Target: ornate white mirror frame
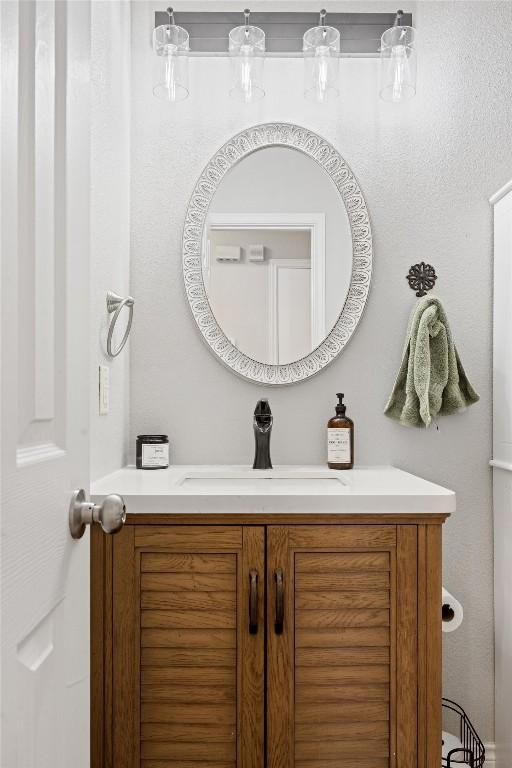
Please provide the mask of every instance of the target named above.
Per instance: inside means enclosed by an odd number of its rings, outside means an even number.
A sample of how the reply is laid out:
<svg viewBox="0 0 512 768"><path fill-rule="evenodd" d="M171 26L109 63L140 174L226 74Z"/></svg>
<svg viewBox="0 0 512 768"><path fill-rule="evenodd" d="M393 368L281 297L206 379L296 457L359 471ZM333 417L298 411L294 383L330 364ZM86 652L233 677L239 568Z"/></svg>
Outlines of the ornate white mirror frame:
<svg viewBox="0 0 512 768"><path fill-rule="evenodd" d="M266 385L290 384L304 380L318 373L338 356L353 334L361 317L369 291L372 267L372 235L366 204L358 184L350 168L335 148L319 135L298 125L283 123L267 123L252 127L235 135L215 154L205 168L194 189L187 210L183 234L183 274L186 292L192 313L204 340L220 360L237 374L251 381ZM220 182L233 165L257 150L272 146L282 146L295 149L313 158L331 178L345 207L349 221L352 240L352 270L350 283L345 303L334 326L323 342L308 355L293 363L272 365L259 362L247 356L232 344L219 326L210 306L203 281L201 256L205 223L209 207Z"/></svg>

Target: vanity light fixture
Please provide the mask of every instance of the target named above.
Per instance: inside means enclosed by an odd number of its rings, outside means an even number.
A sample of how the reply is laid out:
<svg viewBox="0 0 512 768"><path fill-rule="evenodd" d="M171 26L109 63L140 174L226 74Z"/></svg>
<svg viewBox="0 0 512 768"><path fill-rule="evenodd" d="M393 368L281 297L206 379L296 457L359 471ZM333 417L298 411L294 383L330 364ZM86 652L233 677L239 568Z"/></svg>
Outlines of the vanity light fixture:
<svg viewBox="0 0 512 768"><path fill-rule="evenodd" d="M173 8L169 7L167 11L169 18L169 23L155 27L153 34L153 49L157 57L153 92L156 97L171 102L177 102L185 99L189 96L188 81L189 34L184 28L175 24Z"/></svg>
<svg viewBox="0 0 512 768"><path fill-rule="evenodd" d="M417 67L416 30L410 26L402 26L401 21L404 14L403 10L398 10L395 19L394 25L383 33L381 38L380 59L380 74L381 78L380 95L384 101L401 102L413 98L416 93L416 71Z"/></svg>
<svg viewBox="0 0 512 768"><path fill-rule="evenodd" d="M232 80L232 87L229 93L232 97L246 103L250 103L263 98L265 94L263 77L265 50L265 33L261 28L250 25L250 9L244 9L245 24L232 29L229 34L229 53L231 62Z"/></svg>
<svg viewBox="0 0 512 768"><path fill-rule="evenodd" d="M304 94L306 98L321 102L326 102L339 96L339 87L340 33L335 27L325 25L326 9L320 11L319 25L306 31L303 37L304 71Z"/></svg>

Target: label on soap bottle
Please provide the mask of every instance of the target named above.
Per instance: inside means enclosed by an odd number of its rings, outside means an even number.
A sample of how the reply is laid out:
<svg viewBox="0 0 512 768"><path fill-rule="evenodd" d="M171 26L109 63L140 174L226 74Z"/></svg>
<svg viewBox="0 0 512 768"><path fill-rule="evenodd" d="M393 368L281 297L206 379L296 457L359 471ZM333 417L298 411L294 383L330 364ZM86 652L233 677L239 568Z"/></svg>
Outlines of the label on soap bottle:
<svg viewBox="0 0 512 768"><path fill-rule="evenodd" d="M352 460L351 456L350 433L350 428L327 428L328 444L328 463L339 464L350 464Z"/></svg>

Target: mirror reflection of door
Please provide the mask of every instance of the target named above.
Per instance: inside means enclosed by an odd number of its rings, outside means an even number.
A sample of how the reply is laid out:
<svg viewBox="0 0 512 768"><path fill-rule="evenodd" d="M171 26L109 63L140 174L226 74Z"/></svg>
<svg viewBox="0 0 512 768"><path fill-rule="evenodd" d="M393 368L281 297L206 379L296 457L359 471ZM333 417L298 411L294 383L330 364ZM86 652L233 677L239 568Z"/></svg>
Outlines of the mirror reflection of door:
<svg viewBox="0 0 512 768"><path fill-rule="evenodd" d="M290 364L306 356L322 343L337 321L347 294L352 269L352 242L347 214L336 188L326 173L312 158L288 147L268 147L256 151L235 165L220 183L208 212L203 238L203 280L210 305L217 322L229 341L248 357L265 364Z"/></svg>
<svg viewBox="0 0 512 768"><path fill-rule="evenodd" d="M320 308L312 306L311 277L311 259L275 259L270 262L270 283L269 288L271 307L268 327L269 333L269 361L274 364L286 364L305 357L313 346L311 325L313 312ZM325 314L321 306L320 311L320 319L325 320Z"/></svg>

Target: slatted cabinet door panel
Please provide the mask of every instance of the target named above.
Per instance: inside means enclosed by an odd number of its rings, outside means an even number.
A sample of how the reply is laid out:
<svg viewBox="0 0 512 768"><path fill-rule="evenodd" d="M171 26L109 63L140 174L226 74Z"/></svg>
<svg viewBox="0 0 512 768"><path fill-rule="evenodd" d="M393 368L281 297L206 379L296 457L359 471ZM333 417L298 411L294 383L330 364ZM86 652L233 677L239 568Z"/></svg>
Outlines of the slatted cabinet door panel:
<svg viewBox="0 0 512 768"><path fill-rule="evenodd" d="M345 526L331 526L321 534L318 526L275 526L269 528L267 576L268 602L268 712L267 723L269 768L392 768L414 768L417 764L417 591L417 535L415 526ZM279 584L274 575L277 568L282 570L284 609L282 632L276 622L279 599ZM407 682L406 697L399 689L401 679Z"/></svg>
<svg viewBox="0 0 512 768"><path fill-rule="evenodd" d="M264 732L264 529L260 527L218 526L168 526L156 536L154 526L126 526L114 541L113 584L113 672L114 678L113 765L125 768L263 768ZM250 573L253 569L258 573L258 632L249 632L249 605Z"/></svg>

